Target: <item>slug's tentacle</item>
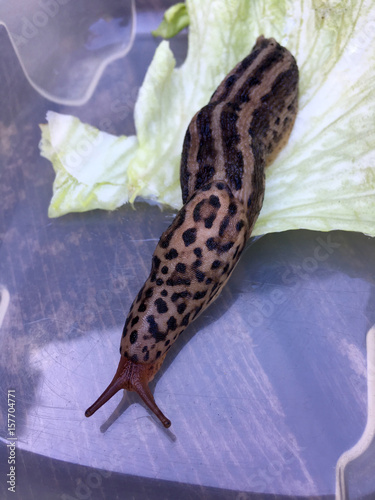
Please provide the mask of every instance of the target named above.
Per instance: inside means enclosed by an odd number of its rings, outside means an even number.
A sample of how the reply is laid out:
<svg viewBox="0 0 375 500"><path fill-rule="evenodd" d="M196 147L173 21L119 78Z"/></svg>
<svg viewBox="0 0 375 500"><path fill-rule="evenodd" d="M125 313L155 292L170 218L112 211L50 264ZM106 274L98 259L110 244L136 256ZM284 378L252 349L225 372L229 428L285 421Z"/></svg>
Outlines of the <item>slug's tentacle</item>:
<svg viewBox="0 0 375 500"><path fill-rule="evenodd" d="M86 417L91 415L121 389L136 391L165 427L170 427L170 422L156 405L148 385L160 368L169 349L186 327L210 304L217 298L236 265L254 226L262 206L265 187L264 167L287 140L297 112L298 84L298 69L293 56L273 39L266 39L261 36L250 54L229 73L212 96L210 102L193 117L185 136L181 161L181 185L184 205L169 228L162 235L153 256L150 275L131 306L123 331L120 349L121 359L113 380L101 396L86 412Z"/></svg>
<svg viewBox="0 0 375 500"><path fill-rule="evenodd" d="M140 397L149 408L160 420L166 428L170 427L171 423L169 419L163 414L156 404L153 396L148 386L148 381L153 378L153 367L150 365L135 364L121 356L115 376L109 385L103 393L95 402L91 407L86 410L85 414L86 418L92 415L104 404L121 389L137 392Z"/></svg>

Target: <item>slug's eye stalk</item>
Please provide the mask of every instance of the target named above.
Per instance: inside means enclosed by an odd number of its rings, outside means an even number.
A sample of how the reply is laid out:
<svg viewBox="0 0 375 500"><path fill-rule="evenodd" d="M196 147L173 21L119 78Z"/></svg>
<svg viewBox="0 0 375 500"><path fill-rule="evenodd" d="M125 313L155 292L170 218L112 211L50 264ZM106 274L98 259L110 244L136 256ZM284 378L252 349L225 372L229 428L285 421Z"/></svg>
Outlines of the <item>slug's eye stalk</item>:
<svg viewBox="0 0 375 500"><path fill-rule="evenodd" d="M151 392L148 386L148 382L153 378L155 371L152 365L148 365L136 364L126 358L121 357L115 376L109 385L98 399L85 412L85 416L89 417L92 415L121 389L137 392L141 398L148 407L159 419L165 428L171 427L171 422L161 411L157 405Z"/></svg>

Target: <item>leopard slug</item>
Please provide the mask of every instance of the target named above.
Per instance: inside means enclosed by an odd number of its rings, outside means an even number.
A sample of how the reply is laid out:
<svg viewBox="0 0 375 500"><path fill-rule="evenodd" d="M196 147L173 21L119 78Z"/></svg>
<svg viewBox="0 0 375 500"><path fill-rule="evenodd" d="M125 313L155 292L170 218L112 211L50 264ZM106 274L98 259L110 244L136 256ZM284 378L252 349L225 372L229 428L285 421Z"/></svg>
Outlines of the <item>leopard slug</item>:
<svg viewBox="0 0 375 500"><path fill-rule="evenodd" d="M298 70L295 59L287 49L279 45L273 38L267 39L260 35L251 53L226 76L209 101L192 119L188 127L183 144L180 171L183 206L168 229L162 235L153 255L150 275L131 306L123 331L120 349L121 358L114 378L102 395L84 414L89 417L122 388L137 393L167 429L172 424L158 407L148 385L160 368L169 349L186 327L209 305L217 298L237 263L254 226L262 206L265 187L265 167L287 140L293 125L298 105Z"/></svg>

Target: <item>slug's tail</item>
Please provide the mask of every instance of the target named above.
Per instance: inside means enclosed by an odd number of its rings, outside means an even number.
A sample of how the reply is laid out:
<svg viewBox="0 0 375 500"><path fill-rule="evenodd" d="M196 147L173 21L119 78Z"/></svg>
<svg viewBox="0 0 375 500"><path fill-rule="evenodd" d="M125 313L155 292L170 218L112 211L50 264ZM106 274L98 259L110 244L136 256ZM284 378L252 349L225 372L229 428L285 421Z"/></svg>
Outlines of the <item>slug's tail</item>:
<svg viewBox="0 0 375 500"><path fill-rule="evenodd" d="M141 398L148 407L159 419L165 428L170 428L171 422L161 411L157 405L151 392L148 386L148 382L153 378L155 371L152 365L148 365L136 364L126 358L121 357L115 376L109 385L98 399L85 412L85 416L89 417L94 414L97 410L116 394L120 389L124 389L137 392Z"/></svg>

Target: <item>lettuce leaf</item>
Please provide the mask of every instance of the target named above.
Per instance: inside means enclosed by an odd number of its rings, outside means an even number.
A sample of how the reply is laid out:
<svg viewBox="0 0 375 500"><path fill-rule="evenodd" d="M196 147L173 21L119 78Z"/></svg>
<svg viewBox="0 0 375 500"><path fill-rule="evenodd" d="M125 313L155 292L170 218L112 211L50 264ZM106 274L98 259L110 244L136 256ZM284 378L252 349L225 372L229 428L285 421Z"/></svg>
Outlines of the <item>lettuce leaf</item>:
<svg viewBox="0 0 375 500"><path fill-rule="evenodd" d="M300 107L292 134L287 145L267 170L266 194L263 208L254 230L253 235L299 228L327 231L336 229L358 231L375 236L375 53L375 8L370 0L229 0L188 0L186 4L190 24L187 59L178 69L167 41L162 41L157 49L139 93L135 108L136 136L116 138L80 123L77 119L49 112L46 125L42 126L41 152L52 162L56 175L49 216L58 216L71 211L81 211L96 208L112 209L128 201L133 202L137 196L177 208L182 205L179 183L179 164L184 134L192 115L208 101L213 91L228 71L249 52L259 34L275 38L295 55L300 69ZM79 137L88 137L92 148L91 153L73 168L67 159L79 150Z"/></svg>
<svg viewBox="0 0 375 500"><path fill-rule="evenodd" d="M186 4L182 3L177 3L168 9L165 13L162 21L158 28L151 33L155 36L160 36L164 38L172 38L177 34L183 29L189 25L189 16L187 11Z"/></svg>
<svg viewBox="0 0 375 500"><path fill-rule="evenodd" d="M135 152L137 145L136 137L117 137L81 123L78 119L71 116L63 115L48 111L47 116L48 125L41 125L42 135L40 146L41 155L45 157L51 161L56 174L53 187L53 194L48 211L49 217L57 217L68 212L83 212L97 207L104 209L112 210L127 202L129 198L129 185L127 173L123 166Z"/></svg>

